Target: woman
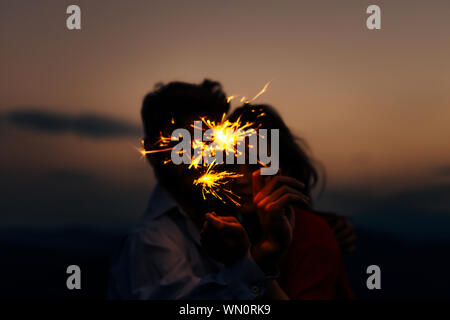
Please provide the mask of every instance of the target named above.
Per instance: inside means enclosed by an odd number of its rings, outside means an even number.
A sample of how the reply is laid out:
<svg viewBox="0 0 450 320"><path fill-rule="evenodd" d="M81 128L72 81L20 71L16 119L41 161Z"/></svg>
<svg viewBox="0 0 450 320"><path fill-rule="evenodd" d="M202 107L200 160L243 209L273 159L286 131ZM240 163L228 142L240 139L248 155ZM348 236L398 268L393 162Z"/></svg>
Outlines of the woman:
<svg viewBox="0 0 450 320"><path fill-rule="evenodd" d="M352 249L355 238L351 227L343 217L333 214L323 214L312 210L310 204L302 199L285 211L289 221L288 229L290 234L286 241L290 243L283 255L279 264L279 275L277 283L289 299L348 299L353 297L345 272L341 250L339 248L338 239L344 252ZM303 186L302 193L309 199L312 189L318 181L317 171L307 154L296 141L294 137L279 115L271 107L264 105L251 106L247 104L235 110L230 116L230 120L234 121L240 118L241 123L253 122L262 129L279 129L279 145L280 173L277 177L263 176L257 177L255 171L259 170L260 165L238 165L239 170L243 175L242 179L238 179L232 189L241 197L241 205L238 210L242 217L243 223L253 244L261 240L262 234L259 221L262 217L257 210L260 206L258 190L262 190L264 185L276 184L275 180L286 181L293 178ZM258 178L262 186L256 187Z"/></svg>

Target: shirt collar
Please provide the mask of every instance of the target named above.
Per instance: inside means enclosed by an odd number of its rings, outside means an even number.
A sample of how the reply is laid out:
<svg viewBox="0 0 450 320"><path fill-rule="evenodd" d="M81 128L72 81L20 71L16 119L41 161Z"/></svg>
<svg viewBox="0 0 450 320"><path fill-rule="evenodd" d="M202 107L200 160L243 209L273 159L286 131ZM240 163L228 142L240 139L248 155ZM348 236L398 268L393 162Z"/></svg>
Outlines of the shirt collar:
<svg viewBox="0 0 450 320"><path fill-rule="evenodd" d="M149 223L150 221L159 217L165 214L170 210L176 207L183 218L184 216L183 222L187 231L196 243L201 246L200 241L200 234L191 220L185 212L181 207L165 188L158 183L155 187L148 203L147 210L145 211L144 218L145 223Z"/></svg>
<svg viewBox="0 0 450 320"><path fill-rule="evenodd" d="M174 198L170 195L168 191L158 183L155 187L149 200L145 214L146 217L152 219L157 218L165 213L172 208L177 207L181 212L181 208L178 205Z"/></svg>

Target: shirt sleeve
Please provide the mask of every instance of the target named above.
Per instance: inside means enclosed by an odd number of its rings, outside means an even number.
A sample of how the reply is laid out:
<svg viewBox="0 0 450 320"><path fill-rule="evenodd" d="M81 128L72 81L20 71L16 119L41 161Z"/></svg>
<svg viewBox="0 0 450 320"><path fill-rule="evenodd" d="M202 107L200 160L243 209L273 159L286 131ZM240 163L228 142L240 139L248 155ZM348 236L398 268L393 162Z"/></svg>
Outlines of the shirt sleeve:
<svg viewBox="0 0 450 320"><path fill-rule="evenodd" d="M199 278L195 273L185 251L167 238L162 234L154 234L150 237L146 234L136 234L128 238L117 261L112 267L109 297L115 299L135 299L139 300L154 299L205 299L218 300L227 299L249 300L254 299L263 294L267 286L274 278L265 274L254 261L249 252L230 266L222 268L218 271Z"/></svg>
<svg viewBox="0 0 450 320"><path fill-rule="evenodd" d="M198 283L184 298L189 299L223 299L252 300L263 294L270 282L274 280L277 276L267 276L259 267L253 259L249 251L247 254L233 264L216 273L209 274L205 278L201 279Z"/></svg>

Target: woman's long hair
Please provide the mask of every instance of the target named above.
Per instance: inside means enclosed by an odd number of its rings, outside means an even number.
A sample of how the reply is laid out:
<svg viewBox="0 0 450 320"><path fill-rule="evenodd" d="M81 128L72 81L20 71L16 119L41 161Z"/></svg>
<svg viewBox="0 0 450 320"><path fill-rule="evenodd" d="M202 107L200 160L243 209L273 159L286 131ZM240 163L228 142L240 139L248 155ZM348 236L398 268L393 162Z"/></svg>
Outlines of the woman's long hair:
<svg viewBox="0 0 450 320"><path fill-rule="evenodd" d="M233 111L229 118L231 122L240 118L241 123L252 122L264 129L279 129L279 136L280 140L279 150L280 168L287 170L289 175L295 178L305 184L305 188L304 193L310 197L311 191L317 184L319 179L318 171L316 167L317 162L313 161L307 152L309 148L304 140L293 135L280 116L270 105L254 105L246 104Z"/></svg>

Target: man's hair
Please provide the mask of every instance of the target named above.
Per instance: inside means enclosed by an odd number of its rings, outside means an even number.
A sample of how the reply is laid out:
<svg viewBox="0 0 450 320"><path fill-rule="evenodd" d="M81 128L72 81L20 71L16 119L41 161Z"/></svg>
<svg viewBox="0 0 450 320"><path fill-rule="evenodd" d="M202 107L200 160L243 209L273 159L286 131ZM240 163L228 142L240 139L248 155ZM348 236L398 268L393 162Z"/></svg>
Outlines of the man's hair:
<svg viewBox="0 0 450 320"><path fill-rule="evenodd" d="M203 117L216 121L220 120L223 114L228 112L230 107L229 103L220 83L206 79L201 84L194 84L182 82L171 82L165 85L158 85L154 91L146 95L144 99L141 111L146 143L152 144L158 141L161 133L165 136L171 136L172 131L178 128L182 128L191 129L190 125L195 121ZM173 170L174 165L170 162L165 165L163 163L168 154L162 153L154 153L147 155L148 159L153 158L150 162L159 181L163 185L168 189L171 189L171 184L179 178Z"/></svg>
<svg viewBox="0 0 450 320"><path fill-rule="evenodd" d="M228 113L230 106L220 83L206 79L201 84L194 84L182 82L171 82L165 85L157 85L156 90L146 95L143 102L141 113L146 138L158 140L160 132L167 132L167 130L182 127L195 120L200 120L200 117L205 116L212 120L218 121L223 113ZM174 123L175 127L171 124Z"/></svg>

